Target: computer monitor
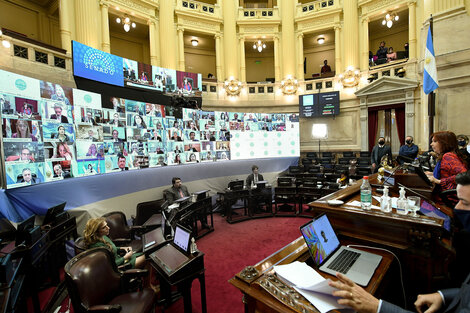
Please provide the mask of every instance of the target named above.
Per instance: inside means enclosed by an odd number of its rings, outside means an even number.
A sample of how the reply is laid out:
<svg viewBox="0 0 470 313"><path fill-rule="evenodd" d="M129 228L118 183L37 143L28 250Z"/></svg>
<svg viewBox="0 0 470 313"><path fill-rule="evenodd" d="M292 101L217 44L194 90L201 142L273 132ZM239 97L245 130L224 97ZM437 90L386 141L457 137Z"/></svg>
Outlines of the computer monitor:
<svg viewBox="0 0 470 313"><path fill-rule="evenodd" d="M63 213L65 208L66 202L64 202L60 204L55 206L48 209L42 225L54 224L58 216L62 213Z"/></svg>
<svg viewBox="0 0 470 313"><path fill-rule="evenodd" d="M206 198L206 196L209 190L202 190L200 191L194 192L194 195L196 195L196 201L200 201Z"/></svg>
<svg viewBox="0 0 470 313"><path fill-rule="evenodd" d="M234 180L229 182L228 187L231 190L243 190L244 182L243 180Z"/></svg>
<svg viewBox="0 0 470 313"><path fill-rule="evenodd" d="M256 182L257 189L259 190L264 189L266 188L266 184L268 184L268 182L264 180L262 181L260 181Z"/></svg>
<svg viewBox="0 0 470 313"><path fill-rule="evenodd" d="M188 201L190 197L188 196L184 197L183 197L176 200L175 201L174 203L177 203L181 205L182 204Z"/></svg>
<svg viewBox="0 0 470 313"><path fill-rule="evenodd" d="M17 232L23 232L31 230L35 225L35 219L36 215L32 215L17 225Z"/></svg>

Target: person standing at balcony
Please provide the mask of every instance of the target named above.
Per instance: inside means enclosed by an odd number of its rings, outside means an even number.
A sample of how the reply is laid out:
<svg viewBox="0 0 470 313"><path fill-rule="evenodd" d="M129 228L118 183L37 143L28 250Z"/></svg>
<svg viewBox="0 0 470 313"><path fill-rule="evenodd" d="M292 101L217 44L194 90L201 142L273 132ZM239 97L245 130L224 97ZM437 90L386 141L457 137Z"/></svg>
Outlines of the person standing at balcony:
<svg viewBox="0 0 470 313"><path fill-rule="evenodd" d="M329 61L325 60L324 59L324 64L322 68L321 69L321 74L330 73L331 71L331 67L326 63Z"/></svg>
<svg viewBox="0 0 470 313"><path fill-rule="evenodd" d="M381 41L380 44L379 48L377 51L376 56L377 54L377 59L376 64L381 64L386 63L387 59L387 54L388 50L385 46L385 41Z"/></svg>

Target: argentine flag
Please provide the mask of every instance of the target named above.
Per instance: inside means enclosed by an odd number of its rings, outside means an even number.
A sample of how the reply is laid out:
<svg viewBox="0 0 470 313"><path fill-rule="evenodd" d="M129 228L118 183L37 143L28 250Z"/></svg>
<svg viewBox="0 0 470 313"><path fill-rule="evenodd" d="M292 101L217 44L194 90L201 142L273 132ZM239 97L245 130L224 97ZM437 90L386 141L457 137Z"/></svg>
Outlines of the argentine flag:
<svg viewBox="0 0 470 313"><path fill-rule="evenodd" d="M435 56L431 32L431 28L429 28L427 37L424 63L423 88L426 95L438 88L437 74Z"/></svg>

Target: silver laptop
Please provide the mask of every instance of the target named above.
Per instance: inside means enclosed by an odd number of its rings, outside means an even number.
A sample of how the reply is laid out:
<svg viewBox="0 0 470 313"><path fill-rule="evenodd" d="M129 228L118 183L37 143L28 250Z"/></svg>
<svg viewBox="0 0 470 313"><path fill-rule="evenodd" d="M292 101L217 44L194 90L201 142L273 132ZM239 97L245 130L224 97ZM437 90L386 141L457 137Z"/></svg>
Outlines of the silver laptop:
<svg viewBox="0 0 470 313"><path fill-rule="evenodd" d="M367 286L382 258L381 256L371 253L347 247L341 245L325 213L311 221L300 227L300 229L312 258L318 269L324 272L334 275L339 272L345 275L356 283L362 286Z"/></svg>

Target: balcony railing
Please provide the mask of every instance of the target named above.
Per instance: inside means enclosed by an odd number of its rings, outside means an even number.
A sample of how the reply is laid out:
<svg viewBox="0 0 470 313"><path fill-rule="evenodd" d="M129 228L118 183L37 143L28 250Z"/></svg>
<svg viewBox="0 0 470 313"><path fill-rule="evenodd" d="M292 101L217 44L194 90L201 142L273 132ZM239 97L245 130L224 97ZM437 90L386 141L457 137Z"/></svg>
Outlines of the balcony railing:
<svg viewBox="0 0 470 313"><path fill-rule="evenodd" d="M189 11L212 16L218 16L220 15L220 11L218 6L192 0L179 0L177 6L177 10Z"/></svg>
<svg viewBox="0 0 470 313"><path fill-rule="evenodd" d="M340 5L339 0L316 0L318 1L313 1L308 3L302 4L298 4L296 10L296 17L300 17L308 15L314 13L331 9L335 9L340 7Z"/></svg>
<svg viewBox="0 0 470 313"><path fill-rule="evenodd" d="M246 20L244 21L255 20L276 20L280 19L279 10L277 7L273 8L244 8L240 7L239 10L238 19L239 21Z"/></svg>

